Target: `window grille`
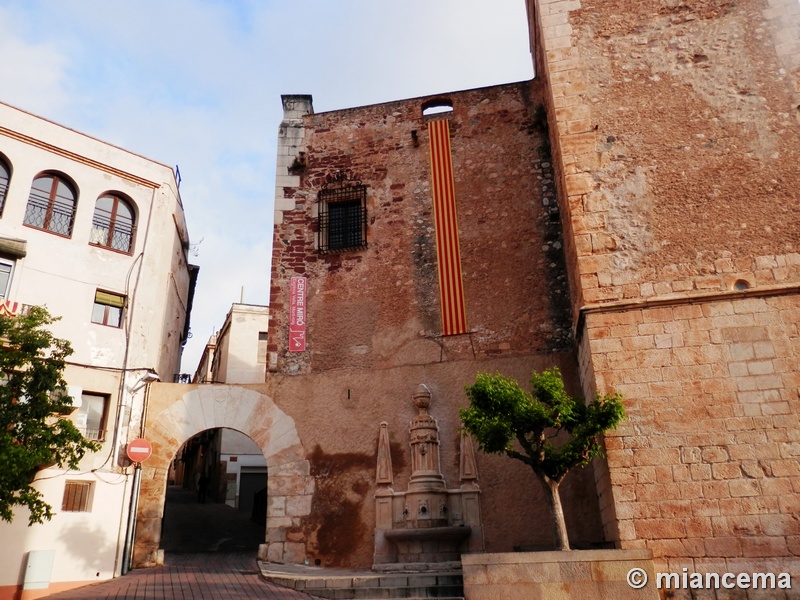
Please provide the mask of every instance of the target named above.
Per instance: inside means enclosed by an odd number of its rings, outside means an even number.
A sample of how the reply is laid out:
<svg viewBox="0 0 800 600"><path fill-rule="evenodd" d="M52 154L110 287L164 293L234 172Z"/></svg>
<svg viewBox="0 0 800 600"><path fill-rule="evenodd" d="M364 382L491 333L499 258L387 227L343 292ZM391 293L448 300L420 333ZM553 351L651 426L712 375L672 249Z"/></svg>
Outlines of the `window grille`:
<svg viewBox="0 0 800 600"><path fill-rule="evenodd" d="M89 512L90 497L92 486L92 482L80 481L66 481L62 505L62 510L66 512Z"/></svg>
<svg viewBox="0 0 800 600"><path fill-rule="evenodd" d="M319 218L318 245L320 252L336 252L367 247L366 185L352 185L350 186L321 190L318 197L319 203Z"/></svg>

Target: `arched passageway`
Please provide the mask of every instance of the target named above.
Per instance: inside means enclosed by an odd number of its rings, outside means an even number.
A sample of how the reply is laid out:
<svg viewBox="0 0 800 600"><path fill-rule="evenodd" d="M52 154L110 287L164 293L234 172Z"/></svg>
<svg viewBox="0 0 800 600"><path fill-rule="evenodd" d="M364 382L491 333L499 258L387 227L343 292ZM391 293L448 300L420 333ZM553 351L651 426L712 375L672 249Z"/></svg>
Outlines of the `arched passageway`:
<svg viewBox="0 0 800 600"><path fill-rule="evenodd" d="M167 555L177 553L250 551L254 555L264 541L267 509L267 466L260 447L246 435L233 429L223 428L206 430L192 437L182 445L169 468L161 536L161 547Z"/></svg>
<svg viewBox="0 0 800 600"><path fill-rule="evenodd" d="M143 465L133 557L133 566L152 566L163 562L161 531L171 461L186 442L202 432L225 428L238 431L249 437L260 448L269 474L267 489L266 529L258 554L266 559L284 562L301 562L306 552L304 540L293 536L291 541L287 540L287 531L298 528L301 519L310 513L314 481L293 419L281 410L270 397L242 386L232 385L207 385L193 386L169 384L154 384L150 392L145 437L153 444L153 456Z"/></svg>

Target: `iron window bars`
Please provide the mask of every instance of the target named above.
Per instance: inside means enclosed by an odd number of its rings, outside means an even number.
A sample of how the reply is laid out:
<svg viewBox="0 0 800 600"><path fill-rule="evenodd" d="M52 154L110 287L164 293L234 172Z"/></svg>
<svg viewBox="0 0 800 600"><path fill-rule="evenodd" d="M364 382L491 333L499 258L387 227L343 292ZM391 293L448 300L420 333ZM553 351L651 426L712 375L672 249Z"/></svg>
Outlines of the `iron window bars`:
<svg viewBox="0 0 800 600"><path fill-rule="evenodd" d="M52 232L67 237L71 236L75 210L76 194L72 188L67 182L56 175L47 174L37 177L33 182L24 218L24 224L36 228Z"/></svg>
<svg viewBox="0 0 800 600"><path fill-rule="evenodd" d="M319 209L318 247L320 252L337 252L354 249L365 248L367 244L366 185L351 185L343 187L329 188L321 190L318 195Z"/></svg>
<svg viewBox="0 0 800 600"><path fill-rule="evenodd" d="M90 243L130 254L135 229L134 222L134 213L128 202L114 195L106 195L99 198L95 207L90 238Z"/></svg>

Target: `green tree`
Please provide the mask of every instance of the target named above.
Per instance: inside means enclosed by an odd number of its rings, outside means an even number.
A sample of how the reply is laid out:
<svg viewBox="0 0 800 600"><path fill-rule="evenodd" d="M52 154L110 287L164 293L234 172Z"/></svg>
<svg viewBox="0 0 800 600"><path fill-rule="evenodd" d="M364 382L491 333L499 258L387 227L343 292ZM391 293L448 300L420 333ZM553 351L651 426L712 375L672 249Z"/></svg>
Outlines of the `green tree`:
<svg viewBox="0 0 800 600"><path fill-rule="evenodd" d="M514 380L498 374L478 374L474 384L465 388L470 402L468 407L461 409L460 414L465 430L471 434L482 451L506 455L521 461L531 468L543 486L547 503L553 518L554 534L560 550L570 550L569 541L558 487L569 471L575 467L587 465L594 457L602 456L601 434L615 427L626 417L620 394L612 393L598 396L588 404L581 398L573 397L566 393L560 371L556 367L539 373L534 372L531 381L532 393L527 392Z"/></svg>
<svg viewBox="0 0 800 600"><path fill-rule="evenodd" d="M26 315L0 316L0 519L12 522L14 506L26 506L30 512L29 524L39 523L52 518L52 507L44 502L42 494L29 485L39 469L52 465L76 469L80 460L88 450L96 451L100 445L85 439L75 426L63 416L72 410L72 399L65 394L66 386L63 374L67 358L72 352L69 342L54 337L46 327L57 320L42 307L32 307Z"/></svg>

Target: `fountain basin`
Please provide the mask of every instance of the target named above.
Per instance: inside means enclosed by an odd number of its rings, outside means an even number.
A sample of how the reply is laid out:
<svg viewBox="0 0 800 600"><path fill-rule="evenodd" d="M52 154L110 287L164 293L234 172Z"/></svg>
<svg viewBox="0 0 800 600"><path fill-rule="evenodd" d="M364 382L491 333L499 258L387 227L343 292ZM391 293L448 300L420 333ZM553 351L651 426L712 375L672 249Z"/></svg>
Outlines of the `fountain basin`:
<svg viewBox="0 0 800 600"><path fill-rule="evenodd" d="M460 560L459 545L471 534L471 526L440 526L423 528L402 528L385 530L384 535L397 549L396 563L427 563Z"/></svg>

